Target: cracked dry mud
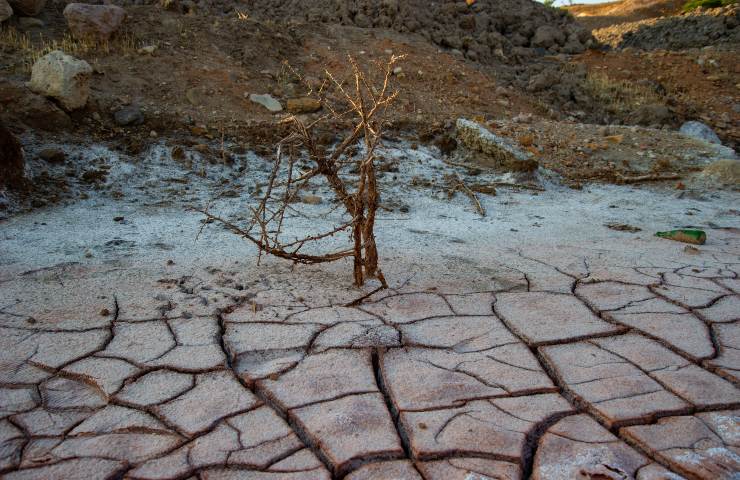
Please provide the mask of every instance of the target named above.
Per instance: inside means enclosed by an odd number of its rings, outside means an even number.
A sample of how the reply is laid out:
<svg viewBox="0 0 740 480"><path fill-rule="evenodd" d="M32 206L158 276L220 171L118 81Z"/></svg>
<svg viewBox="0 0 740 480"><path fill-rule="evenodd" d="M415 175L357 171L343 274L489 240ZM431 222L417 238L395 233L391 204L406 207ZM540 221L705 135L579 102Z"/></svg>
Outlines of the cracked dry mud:
<svg viewBox="0 0 740 480"><path fill-rule="evenodd" d="M0 472L5 479L268 479L509 479L566 480L577 479L736 479L740 468L740 410L739 379L740 265L736 249L725 246L690 262L626 260L619 252L564 249L558 252L500 252L498 275L487 290L472 282L436 288L434 279L402 283L355 308L341 306L357 292L339 291L330 297L316 285L322 274L318 269L303 279L288 271L250 281L243 273L210 268L193 275L177 275L97 296L83 293L95 282L113 278L115 269L66 265L26 273L57 303L5 302L0 311ZM21 292L6 281L7 297L44 298L26 278ZM728 245L737 245L737 233L725 232Z"/></svg>

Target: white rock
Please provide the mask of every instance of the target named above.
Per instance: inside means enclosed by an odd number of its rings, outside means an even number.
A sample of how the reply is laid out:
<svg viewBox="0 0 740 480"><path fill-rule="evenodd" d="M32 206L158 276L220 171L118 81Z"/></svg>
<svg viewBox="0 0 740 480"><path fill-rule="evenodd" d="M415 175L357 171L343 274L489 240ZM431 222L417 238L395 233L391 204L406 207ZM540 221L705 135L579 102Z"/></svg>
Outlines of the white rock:
<svg viewBox="0 0 740 480"><path fill-rule="evenodd" d="M714 131L708 126L703 123L696 121L690 121L683 124L680 129L680 133L687 136L708 142L708 143L721 144L721 141Z"/></svg>
<svg viewBox="0 0 740 480"><path fill-rule="evenodd" d="M279 101L274 98L268 94L250 94L249 97L252 102L259 104L263 106L272 112L279 112L283 110L283 108Z"/></svg>
<svg viewBox="0 0 740 480"><path fill-rule="evenodd" d="M36 61L32 69L32 75L28 87L36 93L56 99L64 109L71 111L85 106L88 98L90 89L89 85L92 69L86 61L77 59L58 51L53 51Z"/></svg>

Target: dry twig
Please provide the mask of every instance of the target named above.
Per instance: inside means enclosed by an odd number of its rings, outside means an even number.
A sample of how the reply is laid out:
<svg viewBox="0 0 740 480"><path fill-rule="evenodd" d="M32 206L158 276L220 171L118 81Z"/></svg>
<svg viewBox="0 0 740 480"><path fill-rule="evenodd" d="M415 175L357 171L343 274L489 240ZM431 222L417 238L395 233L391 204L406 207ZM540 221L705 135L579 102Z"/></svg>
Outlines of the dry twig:
<svg viewBox="0 0 740 480"><path fill-rule="evenodd" d="M374 232L376 213L379 206L378 188L375 170L375 153L381 143L384 113L399 93L391 88L390 82L393 67L403 56L392 56L386 64L378 66L382 74L381 86L372 85L366 74L351 56L348 60L352 76L349 82L341 81L328 70L320 88L315 93L307 83L309 94L317 96L328 113L307 124L301 118L291 115L279 122L289 127L290 133L278 143L272 169L263 195L255 207L249 207L252 214L251 222L243 228L204 209L195 209L206 216L208 220L217 222L256 245L261 252L303 264L323 263L353 257L354 284L361 287L367 278L376 278L380 283L380 290L388 287L378 264L378 255ZM332 190L337 200L344 207L348 220L324 232L289 241L283 240L283 228L290 205L301 198L300 193L309 186L309 182L318 177L323 178ZM355 125L339 144L329 153L318 144L314 132L316 126L328 120L346 119L351 116ZM300 251L305 246L336 235L343 232L350 233L353 247L324 254L305 254ZM331 104L326 93L331 88L349 108ZM361 158L355 159L352 153L357 142L362 143L363 151ZM356 179L348 180L346 169L351 166L358 166ZM309 170L298 170L298 158L309 160ZM304 81L290 66L286 65L286 69ZM357 300L356 305L377 290Z"/></svg>

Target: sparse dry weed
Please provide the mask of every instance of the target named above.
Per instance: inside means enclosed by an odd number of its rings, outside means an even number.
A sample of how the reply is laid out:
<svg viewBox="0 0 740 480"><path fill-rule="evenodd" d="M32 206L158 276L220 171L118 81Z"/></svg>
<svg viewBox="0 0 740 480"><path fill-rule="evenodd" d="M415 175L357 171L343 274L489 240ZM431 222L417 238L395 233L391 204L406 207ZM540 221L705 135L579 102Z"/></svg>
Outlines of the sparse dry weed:
<svg viewBox="0 0 740 480"><path fill-rule="evenodd" d="M136 52L139 43L131 32L120 32L110 40L101 42L86 38L78 39L67 33L57 39L47 37L42 34L34 35L19 31L11 26L0 27L0 51L5 52L4 58L8 63L0 63L0 68L13 70L19 72L28 73L33 65L38 59L52 51L59 50L76 57L106 56L112 53L121 54L131 54Z"/></svg>
<svg viewBox="0 0 740 480"><path fill-rule="evenodd" d="M616 80L601 72L591 72L585 77L584 86L589 95L611 113L619 115L629 114L643 105L660 103L664 103L658 94L648 86L629 81Z"/></svg>

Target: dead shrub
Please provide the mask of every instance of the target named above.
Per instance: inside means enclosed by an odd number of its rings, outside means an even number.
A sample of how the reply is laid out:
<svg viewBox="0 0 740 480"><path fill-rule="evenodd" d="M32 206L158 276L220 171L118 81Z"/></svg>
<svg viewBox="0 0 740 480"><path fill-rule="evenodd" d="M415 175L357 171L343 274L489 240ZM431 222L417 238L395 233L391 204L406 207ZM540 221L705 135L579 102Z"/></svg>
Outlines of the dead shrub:
<svg viewBox="0 0 740 480"><path fill-rule="evenodd" d="M342 81L326 69L322 84L317 86L305 81L291 67L285 66L308 90L308 95L319 100L326 113L309 123L294 115L287 116L279 123L289 128L289 134L277 143L272 169L257 205L249 207L251 220L244 227L213 214L206 209L196 209L205 215L208 220L218 222L257 246L260 254L268 254L301 264L318 264L352 257L354 285L362 286L368 278L377 278L381 285L373 292L388 287L379 265L378 253L374 231L379 195L376 173L376 152L381 143L384 116L389 106L398 97L398 91L391 88L392 67L403 57L393 55L386 63L376 63L380 80L379 84L373 85L368 75L352 57L348 57L348 79ZM344 217L342 222L322 232L290 240L283 238L287 211L294 212L312 180L324 179L336 197L336 208L344 208ZM352 126L335 146L325 149L318 126L330 122L345 123L349 120ZM305 253L303 248L342 233L349 233L351 243L347 248L321 253Z"/></svg>

